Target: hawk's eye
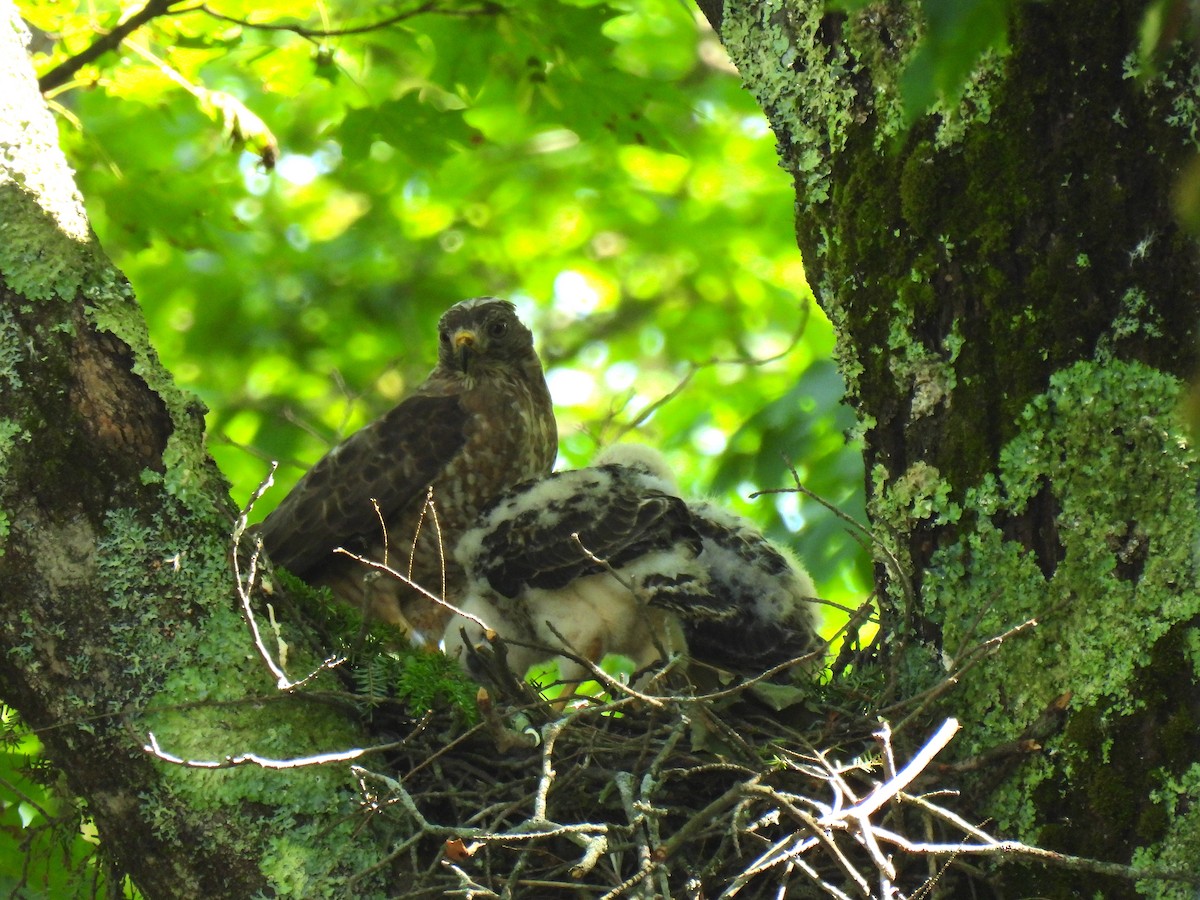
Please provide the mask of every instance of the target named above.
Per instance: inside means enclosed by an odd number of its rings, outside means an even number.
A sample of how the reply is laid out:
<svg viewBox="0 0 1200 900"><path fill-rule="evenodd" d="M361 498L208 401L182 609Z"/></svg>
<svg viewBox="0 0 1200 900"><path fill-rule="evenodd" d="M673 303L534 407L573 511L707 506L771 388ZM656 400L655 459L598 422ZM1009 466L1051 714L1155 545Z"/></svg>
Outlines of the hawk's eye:
<svg viewBox="0 0 1200 900"><path fill-rule="evenodd" d="M450 339L449 331L445 330L439 330L439 339L442 344L448 344Z"/></svg>
<svg viewBox="0 0 1200 900"><path fill-rule="evenodd" d="M508 323L504 320L495 320L488 324L487 330L490 337L498 338L504 335L508 329Z"/></svg>

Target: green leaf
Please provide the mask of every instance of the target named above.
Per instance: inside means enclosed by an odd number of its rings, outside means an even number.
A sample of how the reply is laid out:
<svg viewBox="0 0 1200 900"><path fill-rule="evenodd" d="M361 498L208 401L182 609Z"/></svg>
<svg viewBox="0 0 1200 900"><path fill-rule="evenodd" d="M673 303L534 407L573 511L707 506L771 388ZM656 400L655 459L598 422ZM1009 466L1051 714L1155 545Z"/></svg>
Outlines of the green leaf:
<svg viewBox="0 0 1200 900"><path fill-rule="evenodd" d="M1013 0L922 0L921 6L926 22L926 32L900 79L905 114L909 122L928 111L939 99L951 106L957 102L971 74L986 52L1007 52L1007 22Z"/></svg>

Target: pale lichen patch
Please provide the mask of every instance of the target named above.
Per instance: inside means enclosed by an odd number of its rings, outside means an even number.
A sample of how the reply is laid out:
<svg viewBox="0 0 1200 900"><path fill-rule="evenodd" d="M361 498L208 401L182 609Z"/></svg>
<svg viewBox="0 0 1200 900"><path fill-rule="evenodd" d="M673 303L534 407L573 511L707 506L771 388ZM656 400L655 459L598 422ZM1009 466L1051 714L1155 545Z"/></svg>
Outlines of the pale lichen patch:
<svg viewBox="0 0 1200 900"><path fill-rule="evenodd" d="M969 740L976 751L1017 737L1057 696L1070 691L1073 710L1100 708L1113 717L1128 714L1136 708L1136 673L1149 662L1149 649L1173 627L1200 614L1193 546L1200 527L1195 490L1196 458L1175 418L1179 382L1138 362L1109 361L1105 364L1082 362L1054 375L1048 390L1028 404L1021 418L1022 431L1002 451L998 476L967 492L966 508L979 510L978 526L934 555L923 585L927 608L939 610L947 652L1003 633L1027 618L1038 620L1036 629L1011 642L961 684L961 702L978 713ZM1048 767L1027 767L996 800L994 811L1008 827L1029 820L1034 789ZM1055 505L1055 533L1032 545L1005 534L1005 526L1034 502Z"/></svg>

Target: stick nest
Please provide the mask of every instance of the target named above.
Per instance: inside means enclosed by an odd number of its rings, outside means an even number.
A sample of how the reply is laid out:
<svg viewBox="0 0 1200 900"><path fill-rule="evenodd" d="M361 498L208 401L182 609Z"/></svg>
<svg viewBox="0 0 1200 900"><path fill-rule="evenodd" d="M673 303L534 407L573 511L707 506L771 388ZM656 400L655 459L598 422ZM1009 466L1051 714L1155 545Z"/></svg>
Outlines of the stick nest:
<svg viewBox="0 0 1200 900"><path fill-rule="evenodd" d="M557 709L505 668L503 642L487 657L491 687L479 693L480 722L456 734L448 712L431 713L413 725L388 762L357 768L365 828L392 828L394 852L361 878L390 871L393 884L408 883L403 896L540 897L904 897L949 882L939 862L919 842L952 834L950 846L990 839L930 800L904 792L955 731L929 743L898 771L891 733L856 707L847 685L818 685L802 674L751 681L703 692L671 672L642 692L609 683L610 694Z"/></svg>

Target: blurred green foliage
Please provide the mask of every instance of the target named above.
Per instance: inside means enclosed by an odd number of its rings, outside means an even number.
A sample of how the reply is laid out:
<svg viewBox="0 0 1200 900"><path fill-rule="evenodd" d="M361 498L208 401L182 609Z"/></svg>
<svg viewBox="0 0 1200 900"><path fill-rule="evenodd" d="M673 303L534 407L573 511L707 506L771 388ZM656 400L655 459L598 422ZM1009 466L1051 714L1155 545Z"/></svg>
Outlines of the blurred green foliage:
<svg viewBox="0 0 1200 900"><path fill-rule="evenodd" d="M112 885L97 853L97 832L86 812L59 784L61 775L42 758L41 743L21 723L14 710L0 704L0 895L18 900L55 900L59 898L92 896L106 892L109 897L134 896L129 885Z"/></svg>
<svg viewBox="0 0 1200 900"><path fill-rule="evenodd" d="M134 285L159 353L179 381L207 402L210 446L240 504L248 498L276 458L284 464L253 518L261 518L328 447L396 402L433 364L437 316L456 299L488 293L513 299L538 337L559 415L562 465L586 464L598 445L621 437L653 443L667 454L687 491L720 497L799 551L826 598L854 606L869 590L866 556L830 512L792 492L750 500L753 490L790 487L789 460L807 487L863 521L861 452L843 438L853 422L831 361L834 334L812 299L794 238L792 185L778 164L768 125L700 16L678 0L434 0L421 4L223 0L208 4L176 4L46 94L61 122L62 141L101 243ZM132 9L109 0L69 3L31 0L17 4L34 33L34 64L41 77L112 30ZM0 859L0 880L19 878L20 857ZM5 828L13 828L23 806L7 799Z"/></svg>

